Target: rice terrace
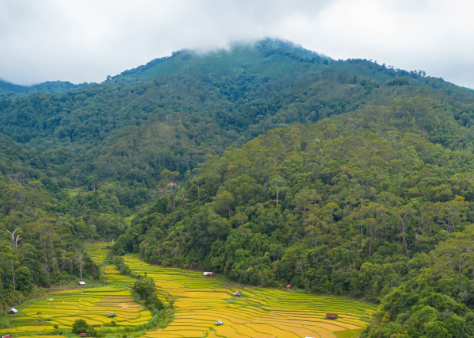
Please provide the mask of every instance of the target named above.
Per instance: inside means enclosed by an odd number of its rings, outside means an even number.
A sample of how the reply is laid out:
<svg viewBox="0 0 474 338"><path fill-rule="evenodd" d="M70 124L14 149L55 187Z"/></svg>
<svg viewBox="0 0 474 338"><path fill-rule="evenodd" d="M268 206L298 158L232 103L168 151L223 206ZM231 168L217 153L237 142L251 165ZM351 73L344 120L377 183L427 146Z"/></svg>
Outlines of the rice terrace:
<svg viewBox="0 0 474 338"><path fill-rule="evenodd" d="M360 332L366 327L371 316L375 310L375 306L355 300L330 296L321 296L298 291L281 290L246 286L238 288L219 279L203 277L202 273L172 268L166 268L150 265L141 261L135 255L127 255L124 260L134 273L142 275L146 274L154 279L160 300L168 303L172 300L175 311L175 318L167 327L138 332L135 329L133 336L173 338L186 337L225 337L234 338L257 337L267 338L278 337L302 337L341 338L358 337ZM134 278L121 275L115 267L109 265L102 268L109 283L104 286L79 288L54 292L22 308L9 329L0 330L0 334L10 333L18 337L29 336L59 338L67 336L53 335L54 328L70 328L75 319L83 319L95 327L109 326L114 321L113 329L132 328L150 321L152 315L139 304L133 302L130 291L127 287L134 282ZM97 264L105 259L105 243L88 245L88 252ZM337 319L326 319L327 312L337 314ZM111 310L116 315L112 318L106 316ZM113 330L106 336L115 337ZM38 315L44 320L38 325ZM218 320L222 321L223 325L215 325ZM239 293L239 297L234 296L235 292Z"/></svg>

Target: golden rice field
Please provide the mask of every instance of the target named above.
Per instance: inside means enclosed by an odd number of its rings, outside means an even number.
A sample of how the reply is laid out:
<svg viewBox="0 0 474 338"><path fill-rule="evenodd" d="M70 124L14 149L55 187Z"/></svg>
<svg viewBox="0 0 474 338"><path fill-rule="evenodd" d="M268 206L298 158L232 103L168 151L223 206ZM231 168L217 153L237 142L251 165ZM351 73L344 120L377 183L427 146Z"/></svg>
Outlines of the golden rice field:
<svg viewBox="0 0 474 338"><path fill-rule="evenodd" d="M160 298L164 301L173 298L176 312L174 321L166 328L148 331L144 337L179 338L205 337L210 338L274 338L316 337L321 338L355 338L368 325L367 321L375 310L375 306L346 298L313 295L302 291L290 291L273 289L246 287L239 288L226 286L222 281L207 277L202 277L202 273L172 268L164 268L147 264L141 261L135 255L127 255L125 259L126 264L138 274L146 273L155 280ZM113 320L120 326L134 326L148 322L151 318L151 313L132 301L130 290L114 285L124 285L119 283L109 286L68 290L49 293L47 297L21 309L23 317L19 317L10 328L0 330L0 334L8 332L29 335L33 332L51 332L56 324L60 328L70 328L76 319L85 319L88 324L100 326ZM134 283L134 278L120 275L114 266L107 266L103 268L109 282ZM102 263L107 252L105 243L88 245L88 252L97 263ZM335 320L325 319L326 313L336 313L340 316ZM41 312L43 323L39 324L37 312ZM240 298L232 297L235 291L242 293ZM114 312L117 316L113 318L107 317L108 312ZM225 324L219 327L214 324L219 319ZM44 336L54 338L64 338L61 336Z"/></svg>
<svg viewBox="0 0 474 338"><path fill-rule="evenodd" d="M178 269L153 266L140 261L136 256L129 255L124 258L128 266L135 272L153 277L163 300L165 300L165 293L175 299L176 319L165 329L160 329L148 332L145 337L179 338L184 337L273 338L271 337L288 338L304 337L341 338L358 337L360 332L368 325L367 321L375 310L376 306L345 298L313 295L299 291L291 291L261 288L246 287L239 289L228 287L221 282L208 277L203 277L201 273ZM109 280L128 282L133 282L132 278L119 275L115 268L107 267L107 271ZM91 254L98 263L105 257L105 250L101 249L101 245L97 244L89 248ZM340 316L335 320L325 319L326 313L336 313ZM238 291L243 295L239 298L233 297L234 291ZM215 326L216 320L221 320L225 325Z"/></svg>
<svg viewBox="0 0 474 338"><path fill-rule="evenodd" d="M22 316L12 320L10 328L6 329L0 330L0 335L7 332L14 333L19 333L47 331L54 330L55 324L60 328L70 328L75 320L80 319L85 319L88 324L99 326L114 320L117 326L134 326L147 323L151 318L150 312L142 309L140 305L135 303L131 297L131 292L125 289L113 286L104 286L106 287L89 288L68 290L49 293L45 299L36 302L21 309ZM38 312L41 312L42 323L38 324ZM112 311L117 317L110 318L106 315Z"/></svg>

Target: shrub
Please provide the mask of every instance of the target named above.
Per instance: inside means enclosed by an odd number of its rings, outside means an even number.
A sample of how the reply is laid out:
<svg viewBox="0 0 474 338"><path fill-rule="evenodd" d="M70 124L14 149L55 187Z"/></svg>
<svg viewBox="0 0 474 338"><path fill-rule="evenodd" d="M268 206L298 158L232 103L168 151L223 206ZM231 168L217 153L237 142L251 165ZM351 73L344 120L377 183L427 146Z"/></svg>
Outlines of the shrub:
<svg viewBox="0 0 474 338"><path fill-rule="evenodd" d="M83 319L78 319L77 321L76 319L72 326L72 332L75 333L79 334L81 333L85 333L88 331L89 327L89 326L85 320Z"/></svg>

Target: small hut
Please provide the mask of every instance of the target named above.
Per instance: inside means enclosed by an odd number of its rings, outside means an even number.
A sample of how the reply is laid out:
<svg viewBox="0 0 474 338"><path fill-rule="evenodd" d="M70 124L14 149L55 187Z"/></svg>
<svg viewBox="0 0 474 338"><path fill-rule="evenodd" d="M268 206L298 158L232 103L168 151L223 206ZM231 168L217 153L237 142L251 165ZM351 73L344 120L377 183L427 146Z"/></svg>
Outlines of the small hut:
<svg viewBox="0 0 474 338"><path fill-rule="evenodd" d="M208 277L212 277L213 276L213 272L204 272L203 275Z"/></svg>
<svg viewBox="0 0 474 338"><path fill-rule="evenodd" d="M113 312L109 312L107 316L110 317L116 317L116 316Z"/></svg>
<svg viewBox="0 0 474 338"><path fill-rule="evenodd" d="M327 313L326 316L327 319L336 319L338 318L338 314L331 313Z"/></svg>
<svg viewBox="0 0 474 338"><path fill-rule="evenodd" d="M87 337L87 334L85 333L80 333L79 336L82 337Z"/></svg>
<svg viewBox="0 0 474 338"><path fill-rule="evenodd" d="M15 314L19 311L15 308L11 308L8 313L9 314Z"/></svg>
<svg viewBox="0 0 474 338"><path fill-rule="evenodd" d="M3 335L2 338L14 338L9 334L5 334L7 335Z"/></svg>
<svg viewBox="0 0 474 338"><path fill-rule="evenodd" d="M240 297L241 295L237 290L234 294L234 297Z"/></svg>
<svg viewBox="0 0 474 338"><path fill-rule="evenodd" d="M223 322L219 320L216 322L216 326L224 325L223 324Z"/></svg>
<svg viewBox="0 0 474 338"><path fill-rule="evenodd" d="M79 280L78 285L82 286L86 285L86 282L84 281L80 281Z"/></svg>
<svg viewBox="0 0 474 338"><path fill-rule="evenodd" d="M287 290L290 290L291 289L291 285L289 283L286 287Z"/></svg>

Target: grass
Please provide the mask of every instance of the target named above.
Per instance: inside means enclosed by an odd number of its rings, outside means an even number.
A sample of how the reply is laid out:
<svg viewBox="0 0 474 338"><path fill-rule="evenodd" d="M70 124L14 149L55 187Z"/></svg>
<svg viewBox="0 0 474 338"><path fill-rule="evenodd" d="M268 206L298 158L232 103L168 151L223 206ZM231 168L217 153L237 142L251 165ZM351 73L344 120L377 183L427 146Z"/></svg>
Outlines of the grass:
<svg viewBox="0 0 474 338"><path fill-rule="evenodd" d="M291 291L262 288L245 287L239 288L230 286L225 282L218 279L203 277L202 273L173 268L164 268L147 264L139 260L137 256L129 255L124 257L126 263L135 273L147 275L154 278L160 298L164 300L166 296L174 298L176 311L175 320L165 329L147 332L145 337L227 337L231 338L254 337L301 337L346 338L358 337L360 333L368 324L360 318L366 317L370 318L375 310L374 305L347 298L330 296L319 296L300 291ZM124 280L125 276L118 275L110 266L106 271L110 272L109 279ZM326 313L337 313L340 317L334 321L325 318ZM224 322L224 326L214 326L217 319ZM233 297L234 291L238 291L243 295L239 298Z"/></svg>
<svg viewBox="0 0 474 338"><path fill-rule="evenodd" d="M348 298L312 295L303 291L291 291L262 288L233 286L219 279L203 277L202 273L172 268L164 268L147 264L141 261L134 255L126 255L125 263L137 274L145 274L154 278L158 291L158 295L164 302L174 299L175 319L169 326L145 332L144 337L176 338L195 337L224 337L235 338L258 337L267 338L282 337L356 338L368 324L365 318L370 318L376 306ZM132 301L129 290L124 287L134 282L133 278L120 275L115 266L105 266L103 269L111 285L100 287L60 291L48 295L47 298L33 303L21 310L23 317L19 317L15 327L0 332L22 332L26 334L34 332L51 332L54 324L61 328L70 328L75 319L83 318L90 324L102 326L113 320L117 323L118 327L133 326L149 322L151 314ZM105 242L88 245L88 251L95 263L102 263L107 252ZM340 316L335 320L329 320L325 318L326 313L336 313ZM37 311L42 311L42 317L49 320L38 325ZM105 315L109 312L113 312L118 316L110 319ZM235 291L242 293L240 298L232 297ZM214 326L217 320L223 321L224 326Z"/></svg>
<svg viewBox="0 0 474 338"><path fill-rule="evenodd" d="M14 333L44 331L53 331L56 324L59 329L70 328L73 322L78 319L85 319L89 325L100 326L115 321L117 327L126 326L135 326L141 324L146 324L151 318L150 312L145 310L139 305L132 300L130 291L112 285L102 287L67 290L50 293L47 297L42 300L37 301L27 306L21 310L21 315L11 321L10 328L1 330L0 333ZM110 318L106 315L110 312L116 313L116 317ZM37 312L41 312L41 317L42 321L40 324Z"/></svg>

